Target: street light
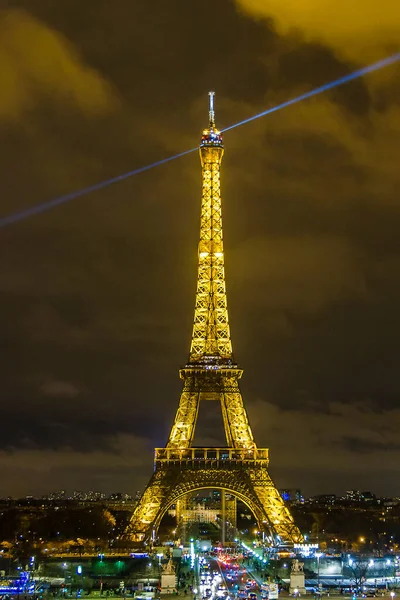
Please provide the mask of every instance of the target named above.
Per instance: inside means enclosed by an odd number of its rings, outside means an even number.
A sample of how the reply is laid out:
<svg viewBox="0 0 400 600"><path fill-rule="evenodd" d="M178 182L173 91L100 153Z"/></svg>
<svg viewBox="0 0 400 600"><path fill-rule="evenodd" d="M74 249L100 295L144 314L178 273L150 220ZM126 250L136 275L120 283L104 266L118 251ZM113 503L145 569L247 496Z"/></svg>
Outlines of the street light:
<svg viewBox="0 0 400 600"><path fill-rule="evenodd" d="M320 552L316 552L315 555L317 559L317 573L318 591L320 588L320 558L323 554ZM349 563L350 565L350 560Z"/></svg>
<svg viewBox="0 0 400 600"><path fill-rule="evenodd" d="M62 566L64 570L64 584L63 591L64 595L66 594L67 590L67 582L68 574L67 570L68 568L68 564L64 562Z"/></svg>
<svg viewBox="0 0 400 600"><path fill-rule="evenodd" d="M161 576L161 560L164 555L162 554L164 553L157 553L158 561L159 579ZM161 586L161 580L160 582L160 588Z"/></svg>
<svg viewBox="0 0 400 600"><path fill-rule="evenodd" d="M77 597L77 599L80 594L80 588L82 585L82 566L80 565L78 565L76 571L77 573L80 577L80 587L78 583L78 587L79 586L77 590L76 597Z"/></svg>

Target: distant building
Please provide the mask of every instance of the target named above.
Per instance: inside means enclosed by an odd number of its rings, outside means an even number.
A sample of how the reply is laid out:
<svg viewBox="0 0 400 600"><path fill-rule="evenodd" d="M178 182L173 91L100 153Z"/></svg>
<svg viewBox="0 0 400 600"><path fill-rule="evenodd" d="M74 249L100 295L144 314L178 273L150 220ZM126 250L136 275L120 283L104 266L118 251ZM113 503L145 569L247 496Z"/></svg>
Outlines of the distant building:
<svg viewBox="0 0 400 600"><path fill-rule="evenodd" d="M348 490L346 493L345 498L346 500L359 502L361 498L361 492L358 490Z"/></svg>
<svg viewBox="0 0 400 600"><path fill-rule="evenodd" d="M64 500L66 497L66 491L64 490L60 490L58 491L52 492L48 495L48 499L51 500Z"/></svg>
<svg viewBox="0 0 400 600"><path fill-rule="evenodd" d="M362 501L367 502L375 502L376 500L376 495L372 493L369 491L365 491L361 493L361 497Z"/></svg>
<svg viewBox="0 0 400 600"><path fill-rule="evenodd" d="M366 502L375 502L376 500L376 496L372 493L369 491L364 491L362 492L358 490L350 490L346 492L346 494L345 499L348 501L361 503Z"/></svg>
<svg viewBox="0 0 400 600"><path fill-rule="evenodd" d="M128 494L119 492L117 493L113 493L108 496L108 500L115 502L120 502L124 503L125 502L129 502L133 500L132 496Z"/></svg>
<svg viewBox="0 0 400 600"><path fill-rule="evenodd" d="M315 504L317 504L323 506L332 506L336 504L337 500L337 498L335 494L321 494L323 495L318 495L313 497L309 499L310 503Z"/></svg>
<svg viewBox="0 0 400 600"><path fill-rule="evenodd" d="M279 492L282 498L285 502L294 503L299 503L303 504L304 502L304 497L300 489L280 489Z"/></svg>

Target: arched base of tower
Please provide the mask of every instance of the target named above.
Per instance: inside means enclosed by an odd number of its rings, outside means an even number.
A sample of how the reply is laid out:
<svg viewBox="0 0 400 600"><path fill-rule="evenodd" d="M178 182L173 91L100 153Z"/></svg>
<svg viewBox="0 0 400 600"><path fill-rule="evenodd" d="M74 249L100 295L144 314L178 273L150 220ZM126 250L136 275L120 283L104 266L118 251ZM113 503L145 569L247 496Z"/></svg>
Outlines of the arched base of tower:
<svg viewBox="0 0 400 600"><path fill-rule="evenodd" d="M162 518L168 509L187 493L207 488L221 489L235 496L246 504L255 516L260 531L264 531L271 544L289 542L294 543L302 541L302 537L280 495L273 483L262 460L238 459L232 458L233 449L223 449L229 453L226 458L217 460L207 460L207 452L211 449L194 449L199 457L192 460L167 460L157 463L155 471L135 510L125 535L133 541L148 543L155 537ZM200 452L204 451L203 460ZM263 452L260 448L255 452Z"/></svg>

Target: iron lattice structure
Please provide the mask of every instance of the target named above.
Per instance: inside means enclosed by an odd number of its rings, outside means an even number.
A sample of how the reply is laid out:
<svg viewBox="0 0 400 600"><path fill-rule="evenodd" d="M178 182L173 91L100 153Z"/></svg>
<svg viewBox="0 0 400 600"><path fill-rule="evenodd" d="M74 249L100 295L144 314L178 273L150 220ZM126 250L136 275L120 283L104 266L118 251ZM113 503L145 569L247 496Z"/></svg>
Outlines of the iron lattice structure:
<svg viewBox="0 0 400 600"><path fill-rule="evenodd" d="M199 150L202 169L202 196L199 245L198 250L198 274L193 331L188 364L179 372L184 384L179 404L166 447L155 449L154 473L132 516L127 533L134 541L147 541L154 535L165 512L185 494L204 488L218 488L233 494L247 504L256 517L259 529L266 532L271 541L298 542L302 537L268 473L268 450L256 447L239 387L242 371L234 361L230 333L225 282L220 177L220 168L224 151L222 136L215 126L213 101L214 93L210 91L209 127L203 131ZM192 446L197 417L201 400L215 400L220 401L227 443L227 448L196 448Z"/></svg>

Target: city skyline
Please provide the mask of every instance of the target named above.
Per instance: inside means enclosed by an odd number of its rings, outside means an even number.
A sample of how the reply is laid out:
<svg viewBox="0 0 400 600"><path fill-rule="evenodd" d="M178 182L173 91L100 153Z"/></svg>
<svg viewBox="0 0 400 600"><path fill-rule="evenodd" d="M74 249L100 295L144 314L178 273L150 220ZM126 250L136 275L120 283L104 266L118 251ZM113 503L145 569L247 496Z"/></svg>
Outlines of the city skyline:
<svg viewBox="0 0 400 600"><path fill-rule="evenodd" d="M89 500L98 501L109 500L126 501L137 500L140 498L141 490L137 490L134 494L120 491L106 492L99 490L88 489L84 490L79 490L73 489L69 490L53 490L46 494L40 496L28 495L21 497L0 497L1 501L12 500L47 500L51 501L56 500ZM278 490L285 501L295 501L300 503L309 501L326 499L327 502L338 501L345 501L359 503L375 501L392 501L400 502L400 497L386 498L388 497L381 497L370 491L354 490L342 490L341 494L337 495L333 493L329 494L318 494L308 497L303 495L302 490L294 488L292 489L285 488ZM199 498L202 491L207 496L210 492L209 488L199 491ZM218 489L213 491L219 493Z"/></svg>
<svg viewBox="0 0 400 600"><path fill-rule="evenodd" d="M278 488L300 488L307 493L331 493L348 488L374 489L379 495L398 496L400 471L398 347L399 327L397 311L400 290L397 191L400 178L395 158L398 147L398 65L225 135L225 156L222 180L228 301L235 359L244 370L242 390L257 444L270 448L271 474ZM2 231L1 239L0 340L3 355L1 465L0 495L39 494L58 487L136 490L144 487L152 469L153 449L164 445L180 394L178 371L188 356L195 286L201 178L195 154ZM326 35L274 12L259 15L250 1L224 1L214 8L213 24L208 21L210 7L198 2L190 10L182 0L172 9L121 0L118 11L111 10L105 0L86 3L83 9L73 0L64 13L43 0L18 1L0 15L0 34L7 36L8 46L0 49L4 71L18 73L26 88L10 83L0 106L3 192L0 205L2 215L196 145L204 122L204 97L208 90L216 88L221 127L363 66L366 56L376 61L396 47L389 30L374 29L369 45L363 32L373 29L373 17L354 37L351 48L343 50L344 32ZM205 419L197 445L219 445L221 424L212 412ZM207 61L191 40L202 38L203 28L215 45ZM289 29L294 25L301 28L298 36ZM29 53L21 39L30 40ZM104 31L111 43L102 44Z"/></svg>

